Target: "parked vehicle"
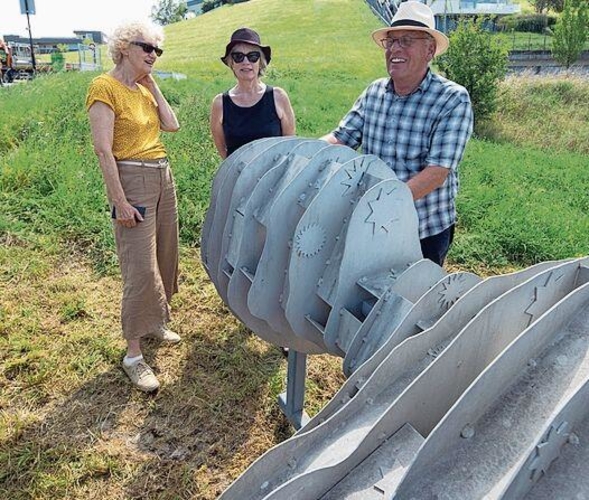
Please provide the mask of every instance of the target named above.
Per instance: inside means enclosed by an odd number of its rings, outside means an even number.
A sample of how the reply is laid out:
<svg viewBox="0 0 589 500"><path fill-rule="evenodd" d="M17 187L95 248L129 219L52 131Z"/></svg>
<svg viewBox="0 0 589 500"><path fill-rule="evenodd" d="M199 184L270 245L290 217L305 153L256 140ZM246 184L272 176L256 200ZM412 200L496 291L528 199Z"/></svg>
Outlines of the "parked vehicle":
<svg viewBox="0 0 589 500"><path fill-rule="evenodd" d="M30 45L12 42L5 42L0 39L1 81L5 83L11 83L15 80L25 80L32 79L36 72L46 72L51 70L50 64L36 60L35 69L33 66L33 61Z"/></svg>
<svg viewBox="0 0 589 500"><path fill-rule="evenodd" d="M14 78L13 60L12 57L11 49L4 41L0 39L0 84L6 83L10 83Z"/></svg>

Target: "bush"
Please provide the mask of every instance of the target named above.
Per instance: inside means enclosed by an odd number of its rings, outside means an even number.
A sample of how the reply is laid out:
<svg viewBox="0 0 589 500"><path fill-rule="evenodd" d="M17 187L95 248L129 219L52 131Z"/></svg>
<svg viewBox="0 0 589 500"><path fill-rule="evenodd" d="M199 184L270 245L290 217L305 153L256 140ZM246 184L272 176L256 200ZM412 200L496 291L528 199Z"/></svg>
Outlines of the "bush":
<svg viewBox="0 0 589 500"><path fill-rule="evenodd" d="M521 15L517 14L503 17L497 21L497 29L500 31L506 31L529 32L543 34L546 28L551 28L557 23L557 17L552 15L540 14L527 14Z"/></svg>
<svg viewBox="0 0 589 500"><path fill-rule="evenodd" d="M462 21L456 30L451 33L449 50L438 60L438 67L444 73L446 77L464 86L469 92L473 106L475 121L483 119L495 110L498 86L506 74L508 59L508 50L503 41L482 29L484 18L476 21L470 20Z"/></svg>
<svg viewBox="0 0 589 500"><path fill-rule="evenodd" d="M564 5L564 0L530 0L530 2L533 6L536 13L541 13L547 10L551 10L555 12L562 12Z"/></svg>
<svg viewBox="0 0 589 500"><path fill-rule="evenodd" d="M202 7L202 13L207 12L221 6L225 4L236 4L245 2L250 0L204 0Z"/></svg>
<svg viewBox="0 0 589 500"><path fill-rule="evenodd" d="M223 2L220 0L204 0L202 6L202 12L204 13L212 10L222 5Z"/></svg>

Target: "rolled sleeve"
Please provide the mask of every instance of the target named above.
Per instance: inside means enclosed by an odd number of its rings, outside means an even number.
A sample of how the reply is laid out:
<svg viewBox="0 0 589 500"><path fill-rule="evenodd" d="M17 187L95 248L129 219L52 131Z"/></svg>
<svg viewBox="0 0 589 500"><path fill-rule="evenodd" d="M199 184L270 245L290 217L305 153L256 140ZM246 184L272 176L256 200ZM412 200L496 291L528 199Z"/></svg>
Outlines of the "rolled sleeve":
<svg viewBox="0 0 589 500"><path fill-rule="evenodd" d="M357 149L362 142L365 119L366 93L366 89L358 98L348 113L343 118L333 133L336 138L339 141L353 149Z"/></svg>
<svg viewBox="0 0 589 500"><path fill-rule="evenodd" d="M467 143L473 131L473 118L472 107L468 95L461 97L440 116L434 132L432 136L431 146L426 161L427 165L435 165L453 169L456 169L462 158Z"/></svg>

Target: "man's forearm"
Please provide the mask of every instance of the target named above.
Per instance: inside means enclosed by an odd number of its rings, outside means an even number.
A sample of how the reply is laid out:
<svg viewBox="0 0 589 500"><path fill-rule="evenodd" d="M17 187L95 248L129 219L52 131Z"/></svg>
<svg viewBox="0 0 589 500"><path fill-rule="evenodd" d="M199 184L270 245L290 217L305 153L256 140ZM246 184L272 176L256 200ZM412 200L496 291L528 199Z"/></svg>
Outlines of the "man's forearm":
<svg viewBox="0 0 589 500"><path fill-rule="evenodd" d="M442 185L448 176L449 172L448 168L438 166L430 165L409 180L407 184L411 191L415 201L425 196Z"/></svg>

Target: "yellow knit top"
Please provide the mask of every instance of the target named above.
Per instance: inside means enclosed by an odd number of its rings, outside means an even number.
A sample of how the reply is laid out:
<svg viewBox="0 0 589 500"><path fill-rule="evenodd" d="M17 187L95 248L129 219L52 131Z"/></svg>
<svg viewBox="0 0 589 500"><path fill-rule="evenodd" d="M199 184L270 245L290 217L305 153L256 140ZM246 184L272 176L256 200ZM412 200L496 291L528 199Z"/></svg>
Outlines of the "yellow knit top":
<svg viewBox="0 0 589 500"><path fill-rule="evenodd" d="M166 156L166 150L161 140L160 123L156 101L151 92L138 83L137 88L132 90L108 74L103 74L93 79L86 96L86 108L89 109L97 100L111 107L115 115L113 138L113 154L116 160L131 159L158 159Z"/></svg>

